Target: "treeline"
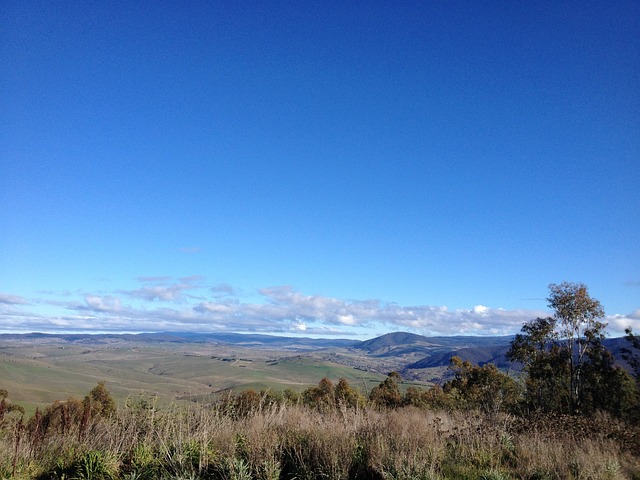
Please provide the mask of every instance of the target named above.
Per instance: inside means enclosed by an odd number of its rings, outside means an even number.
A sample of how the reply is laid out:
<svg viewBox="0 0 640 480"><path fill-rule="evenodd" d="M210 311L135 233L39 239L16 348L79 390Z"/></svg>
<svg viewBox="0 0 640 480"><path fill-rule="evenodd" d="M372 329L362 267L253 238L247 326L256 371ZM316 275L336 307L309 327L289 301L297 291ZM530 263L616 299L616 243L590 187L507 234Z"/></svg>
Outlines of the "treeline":
<svg viewBox="0 0 640 480"><path fill-rule="evenodd" d="M346 379L342 378L335 383L325 376L317 385L300 392L290 389L286 389L280 392L271 390L258 391L250 389L221 396L216 402L216 407L230 415L240 417L253 414L261 410L282 405L300 405L324 413L336 410L372 408L379 410L388 409L397 409L410 406L432 411L479 410L484 413L494 413L514 410L521 398L521 390L514 379L500 371L492 364L481 366L473 365L454 356L450 368L454 374L454 378L442 386L436 386L426 389L411 386L405 389L401 388L402 378L400 374L394 371L368 393L360 389L352 387Z"/></svg>

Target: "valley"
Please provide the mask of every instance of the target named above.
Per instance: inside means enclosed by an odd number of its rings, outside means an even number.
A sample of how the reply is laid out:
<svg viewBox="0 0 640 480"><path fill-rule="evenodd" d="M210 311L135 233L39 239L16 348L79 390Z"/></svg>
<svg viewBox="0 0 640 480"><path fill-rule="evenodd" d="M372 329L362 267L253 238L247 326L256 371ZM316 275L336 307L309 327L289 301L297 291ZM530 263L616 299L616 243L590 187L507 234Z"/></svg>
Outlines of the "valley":
<svg viewBox="0 0 640 480"><path fill-rule="evenodd" d="M365 341L290 338L264 335L167 333L130 335L48 334L0 334L0 387L10 392L11 399L29 412L58 400L82 396L99 382L104 382L119 401L141 395L156 396L164 401L208 401L214 396L228 391L248 389L281 391L286 388L302 391L325 377L335 380L345 378L355 387L366 393L383 379L389 371L399 371L403 378L401 387L416 386L426 388L445 379L448 373L449 359L455 354L474 363L482 364L490 362L504 369L514 368L503 358L512 337L427 337L398 331Z"/></svg>

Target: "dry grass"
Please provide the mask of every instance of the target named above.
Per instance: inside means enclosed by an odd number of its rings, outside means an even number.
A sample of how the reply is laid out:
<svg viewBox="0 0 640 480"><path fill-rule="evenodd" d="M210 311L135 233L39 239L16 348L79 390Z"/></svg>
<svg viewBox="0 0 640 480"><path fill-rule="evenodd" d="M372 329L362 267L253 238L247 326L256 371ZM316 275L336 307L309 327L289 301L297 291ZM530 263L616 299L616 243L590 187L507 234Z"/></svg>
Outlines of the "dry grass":
<svg viewBox="0 0 640 480"><path fill-rule="evenodd" d="M76 424L64 432L57 430L43 435L28 432L15 418L6 420L0 432L0 478L11 478L15 461L15 478L117 478L140 479L165 478L262 479L487 479L630 479L640 471L640 461L627 437L633 437L633 430L606 418L593 419L593 430L586 419L575 429L557 421L481 415L473 412L432 412L409 407L386 411L371 409L338 409L323 413L298 405L264 405L254 413L239 418L214 408L192 405L156 410L153 406L121 408L110 419L93 421L83 432ZM619 431L626 429L632 432L622 439Z"/></svg>

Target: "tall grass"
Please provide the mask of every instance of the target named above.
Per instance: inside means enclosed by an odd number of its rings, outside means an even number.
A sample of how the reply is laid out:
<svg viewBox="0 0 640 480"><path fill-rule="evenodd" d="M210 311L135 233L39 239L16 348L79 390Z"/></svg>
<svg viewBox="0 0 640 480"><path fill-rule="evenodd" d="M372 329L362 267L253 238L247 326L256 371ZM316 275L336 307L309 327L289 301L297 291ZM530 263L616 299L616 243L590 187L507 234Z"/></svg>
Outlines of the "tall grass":
<svg viewBox="0 0 640 480"><path fill-rule="evenodd" d="M617 479L638 478L640 470L637 445L624 439L615 421L607 418L593 419L600 427L589 430L588 425L569 428L563 422L518 419L505 415L490 416L473 412L437 412L409 407L392 410L365 408L338 408L323 412L300 405L282 403L260 406L248 414L234 415L224 409L197 405L175 405L162 409L147 405L130 405L119 409L107 419L95 418L85 425L75 424L64 430L57 428L44 433L30 430L16 417L6 419L0 431L0 478L73 479L226 479L231 480L330 479Z"/></svg>

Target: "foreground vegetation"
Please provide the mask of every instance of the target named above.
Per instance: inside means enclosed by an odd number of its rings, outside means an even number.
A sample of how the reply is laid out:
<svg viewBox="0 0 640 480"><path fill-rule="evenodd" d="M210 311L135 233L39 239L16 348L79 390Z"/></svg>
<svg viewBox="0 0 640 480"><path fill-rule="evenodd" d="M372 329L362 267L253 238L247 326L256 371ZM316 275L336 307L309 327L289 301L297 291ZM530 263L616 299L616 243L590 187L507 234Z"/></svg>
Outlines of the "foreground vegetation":
<svg viewBox="0 0 640 480"><path fill-rule="evenodd" d="M153 398L140 397L131 400L123 407L114 410L103 386L97 386L84 401L58 403L24 422L16 411L5 415L0 436L0 478L73 479L307 479L556 479L609 479L640 478L640 433L637 428L602 413L591 418L563 415L542 415L525 418L503 413L490 414L472 410L437 411L408 405L392 409L339 402L312 405L302 397L291 399L266 393L231 396L214 405L178 405L158 409Z"/></svg>

